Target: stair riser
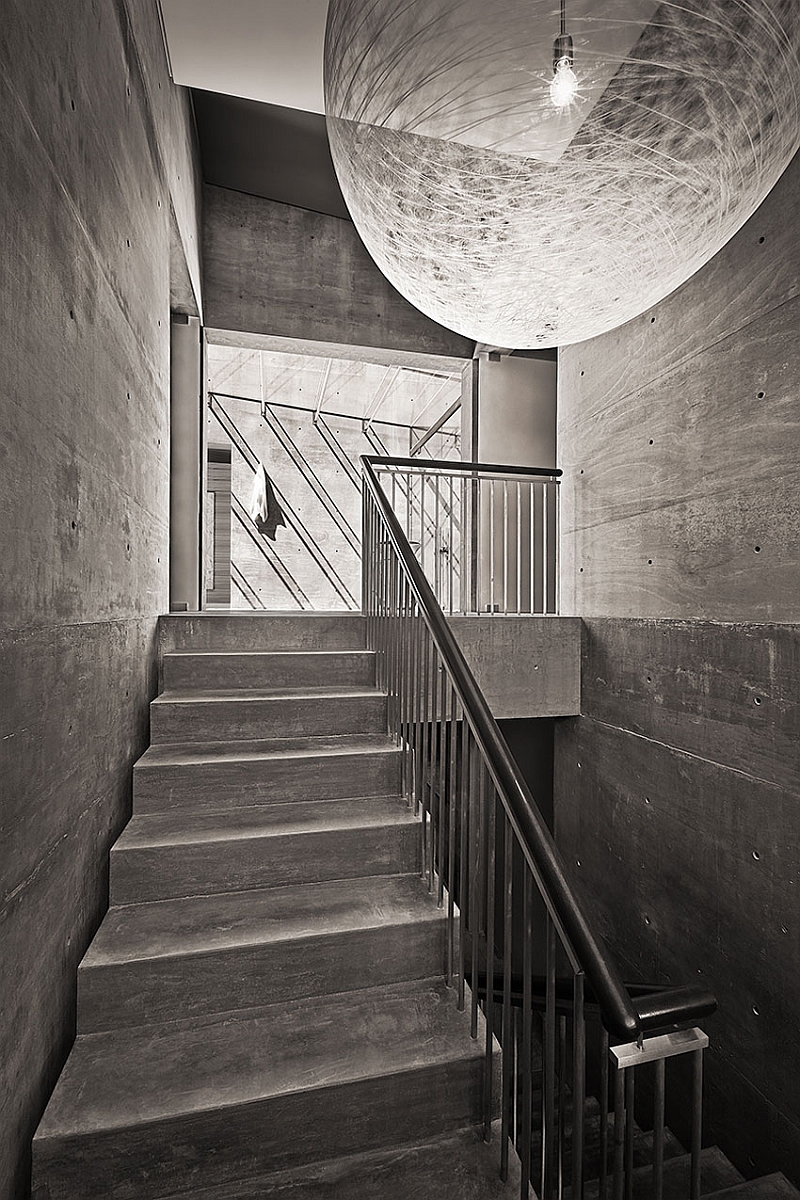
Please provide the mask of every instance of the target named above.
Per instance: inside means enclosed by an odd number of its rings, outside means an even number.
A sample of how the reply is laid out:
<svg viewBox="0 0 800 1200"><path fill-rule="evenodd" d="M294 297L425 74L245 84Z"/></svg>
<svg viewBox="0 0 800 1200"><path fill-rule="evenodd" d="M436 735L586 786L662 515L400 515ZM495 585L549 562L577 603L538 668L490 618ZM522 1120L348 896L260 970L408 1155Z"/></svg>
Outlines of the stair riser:
<svg viewBox="0 0 800 1200"><path fill-rule="evenodd" d="M258 1007L307 996L325 995L408 980L428 978L442 973L444 961L444 929L442 920L435 914L430 921L338 934L327 934L279 944L247 946L202 953L100 966L80 967L78 975L78 1033L88 1033Z"/></svg>
<svg viewBox="0 0 800 1200"><path fill-rule="evenodd" d="M351 733L377 733L386 731L386 699L380 695L370 696L323 698L310 697L261 700L223 700L210 702L156 703L151 706L151 743L202 743L210 741L226 741L255 740L301 736L332 736Z"/></svg>
<svg viewBox="0 0 800 1200"><path fill-rule="evenodd" d="M236 1180L256 1176L260 1171L297 1167L304 1163L412 1141L477 1123L481 1116L481 1062L473 1059L340 1086L301 1091L271 1099L79 1137L34 1141L33 1200L155 1200L169 1193L191 1197L198 1188L230 1186L233 1195Z"/></svg>
<svg viewBox="0 0 800 1200"><path fill-rule="evenodd" d="M253 656L240 655L194 654L166 655L163 660L163 689L187 688L210 689L261 687L311 687L359 685L373 685L375 677L374 655L363 652L338 652L332 655L318 655L313 652L283 655L261 654Z"/></svg>
<svg viewBox="0 0 800 1200"><path fill-rule="evenodd" d="M360 828L333 830L265 838L261 837L152 848L111 849L110 890L112 904L124 904L284 885L376 875L411 873L419 867L419 834L418 827L406 824L394 827Z"/></svg>
<svg viewBox="0 0 800 1200"><path fill-rule="evenodd" d="M365 621L360 615L338 614L269 615L243 613L229 616L220 614L200 617L167 616L160 619L159 629L162 652L173 650L265 651L272 650L346 650L363 648L365 643Z"/></svg>
<svg viewBox="0 0 800 1200"><path fill-rule="evenodd" d="M400 752L389 751L281 758L268 761L225 761L186 765L163 764L134 768L134 808L139 813L170 811L180 807L202 807L222 811L228 808L286 802L397 794L400 784Z"/></svg>

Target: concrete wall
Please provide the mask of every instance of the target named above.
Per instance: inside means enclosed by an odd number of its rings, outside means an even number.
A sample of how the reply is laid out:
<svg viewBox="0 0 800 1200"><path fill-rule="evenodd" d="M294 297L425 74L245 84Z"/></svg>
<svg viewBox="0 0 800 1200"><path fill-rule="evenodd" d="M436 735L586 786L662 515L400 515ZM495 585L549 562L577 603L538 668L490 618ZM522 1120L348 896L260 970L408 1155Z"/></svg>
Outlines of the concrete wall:
<svg viewBox="0 0 800 1200"><path fill-rule="evenodd" d="M0 1198L21 1197L26 1189L28 1144L72 1038L76 967L106 904L106 854L128 815L131 764L146 742L148 700L153 692L156 617L167 601L168 537L170 236L175 229L190 279L199 280L198 188L187 100L169 83L155 5L149 0L83 0L68 7L50 0L9 0L0 27L0 160L4 163L0 210L2 336L0 340L0 629L3 702L0 714L0 962Z"/></svg>
<svg viewBox="0 0 800 1200"><path fill-rule="evenodd" d="M206 186L204 210L204 260L207 327L211 330L228 330L326 342L471 358L474 344L428 319L396 292L373 263L350 221L222 188Z"/></svg>
<svg viewBox="0 0 800 1200"><path fill-rule="evenodd" d="M797 750L800 606L800 161L795 161L767 200L734 240L701 272L659 306L610 335L562 351L560 364L559 455L563 469L563 611L585 617L581 718L558 724L555 769L557 833L580 884L629 976L668 982L701 980L717 993L721 1011L709 1024L707 1139L718 1142L746 1173L778 1168L800 1179L800 1037L796 1016L800 1003L800 841L800 760Z"/></svg>

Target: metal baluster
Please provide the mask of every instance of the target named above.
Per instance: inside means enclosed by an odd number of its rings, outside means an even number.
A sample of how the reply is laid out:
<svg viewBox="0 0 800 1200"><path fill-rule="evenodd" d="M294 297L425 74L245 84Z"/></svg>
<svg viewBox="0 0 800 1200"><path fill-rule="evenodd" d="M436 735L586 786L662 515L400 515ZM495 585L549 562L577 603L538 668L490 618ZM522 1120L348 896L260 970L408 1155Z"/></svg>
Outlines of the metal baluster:
<svg viewBox="0 0 800 1200"><path fill-rule="evenodd" d="M571 1196L572 1200L583 1200L584 1191L583 1180L584 1116L586 1081L586 1040L584 1007L585 977L583 971L577 971L573 981L573 1070L572 1093L572 1181Z"/></svg>
<svg viewBox="0 0 800 1200"><path fill-rule="evenodd" d="M437 724L438 784L437 817L436 823L437 831L438 867L437 902L439 907L443 907L445 872L445 851L447 843L446 830L446 758L445 735L448 720L447 707L447 691L448 681L443 662L439 662L439 716Z"/></svg>
<svg viewBox="0 0 800 1200"><path fill-rule="evenodd" d="M441 534L440 530L441 512L440 489L440 477L434 473L432 478L435 490L433 551L434 557L432 582L435 595L438 602L443 607L441 576L441 555L440 550Z"/></svg>
<svg viewBox="0 0 800 1200"><path fill-rule="evenodd" d="M599 1200L606 1200L607 1192L608 1168L609 1103L608 1091L609 1083L609 1034L603 1025L601 1032L600 1094L600 1160L599 1183Z"/></svg>
<svg viewBox="0 0 800 1200"><path fill-rule="evenodd" d="M565 1014L559 1014L558 1019L558 1064L557 1069L558 1091L557 1136L556 1158L557 1162L555 1195L561 1196L563 1184L563 1166L567 1092L566 1081L567 1037L567 1023Z"/></svg>
<svg viewBox="0 0 800 1200"><path fill-rule="evenodd" d="M653 1179L652 1184L653 1200L663 1200L663 1185L665 1108L665 1059L656 1059L655 1066L654 1110L653 1143Z"/></svg>
<svg viewBox="0 0 800 1200"><path fill-rule="evenodd" d="M419 560L423 570L426 571L425 564L425 500L426 478L425 473L421 472L419 476L420 482L420 537Z"/></svg>
<svg viewBox="0 0 800 1200"><path fill-rule="evenodd" d="M699 1200L700 1195L701 1177L702 1112L703 1072L703 1049L693 1052L693 1086L692 1109L691 1154L691 1179L690 1200Z"/></svg>
<svg viewBox="0 0 800 1200"><path fill-rule="evenodd" d="M495 483L493 477L489 483L490 506L489 541L490 575L490 598L489 611L493 614L495 610L495 532L494 528L495 518Z"/></svg>
<svg viewBox="0 0 800 1200"><path fill-rule="evenodd" d="M633 1200L634 1126L634 1102L635 1068L630 1067L625 1069L625 1109L626 1113L625 1132L625 1200Z"/></svg>
<svg viewBox="0 0 800 1200"><path fill-rule="evenodd" d="M543 1200L553 1200L556 1193L556 1068L556 933L553 921L549 913L546 918L547 936L545 1024L544 1033L544 1175Z"/></svg>
<svg viewBox="0 0 800 1200"><path fill-rule="evenodd" d="M530 516L529 539L529 562L530 584L530 606L529 610L532 615L536 612L535 591L535 565L536 561L535 546L535 486L532 481L529 485Z"/></svg>
<svg viewBox="0 0 800 1200"><path fill-rule="evenodd" d="M533 1024L532 993L533 911L532 900L533 884L530 868L523 863L523 956L522 967L523 977L522 1000L522 1031L520 1076L520 1124L522 1130L518 1130L517 1145L522 1167L521 1176L521 1200L527 1200L531 1175L532 1156L531 1145L533 1119L532 1108L532 1068L533 1046L532 1030Z"/></svg>
<svg viewBox="0 0 800 1200"><path fill-rule="evenodd" d="M513 1013L511 988L512 980L513 867L513 852L512 829L504 810L501 810L504 835L503 850L503 997L502 1024L502 1098L501 1121L501 1179L505 1182L508 1178L509 1156L509 1138L511 1134L512 1106L515 1084L512 1024Z"/></svg>
<svg viewBox="0 0 800 1200"><path fill-rule="evenodd" d="M543 614L548 614L550 585L548 555L548 490L546 481L542 487L543 510L542 515L542 554L543 572L542 576L543 582Z"/></svg>
<svg viewBox="0 0 800 1200"><path fill-rule="evenodd" d="M471 938L471 1035L474 1040L478 1035L478 990L479 968L479 944L482 907L482 828L483 824L482 809L481 766L476 762L472 777L470 804L472 837L471 841L469 911L468 915ZM477 747L473 751L477 760Z"/></svg>
<svg viewBox="0 0 800 1200"><path fill-rule="evenodd" d="M552 485L553 492L554 526L553 566L555 583L555 600L554 611L557 616L560 612L561 600L560 557L560 488L559 481L555 480Z"/></svg>
<svg viewBox="0 0 800 1200"><path fill-rule="evenodd" d="M504 478L503 483L503 613L508 614L508 588L509 558L508 552L509 534L508 487L508 480Z"/></svg>
<svg viewBox="0 0 800 1200"><path fill-rule="evenodd" d="M448 611L451 615L454 610L454 556L453 552L454 540L454 506L455 508L453 477L452 474L449 478L450 506L449 517L449 544L447 570L448 572Z"/></svg>
<svg viewBox="0 0 800 1200"><path fill-rule="evenodd" d="M414 671L413 684L414 706L414 808L415 816L419 817L422 798L422 757L423 697L422 670L423 620L420 608L417 604L413 620L414 652Z"/></svg>
<svg viewBox="0 0 800 1200"><path fill-rule="evenodd" d="M517 544L516 555L516 611L518 615L522 612L522 538L521 511L521 481L516 479L516 540Z"/></svg>
<svg viewBox="0 0 800 1200"><path fill-rule="evenodd" d="M432 867L431 794L431 708L432 674L431 665L432 649L430 632L426 625L424 629L423 664L423 717L421 765L422 817L423 829L423 875L427 875L428 892L432 891L433 882Z"/></svg>
<svg viewBox="0 0 800 1200"><path fill-rule="evenodd" d="M457 753L458 725L457 700L455 690L451 687L450 692L449 758L448 813L447 887L448 894L447 911L447 987L453 987L455 965L455 865L456 821L458 789L457 784Z"/></svg>
<svg viewBox="0 0 800 1200"><path fill-rule="evenodd" d="M614 1161L613 1192L614 1200L623 1200L624 1192L624 1150L626 1117L624 1103L624 1077L622 1069L616 1069L614 1084Z"/></svg>
<svg viewBox="0 0 800 1200"><path fill-rule="evenodd" d="M494 993L494 943L496 856L496 792L485 767L482 772L484 795L483 801L486 857L486 990L485 1011L486 1029L484 1076L484 1138L488 1143L491 1138L493 1087Z"/></svg>
<svg viewBox="0 0 800 1200"><path fill-rule="evenodd" d="M470 815L471 753L472 736L465 715L462 724L460 744L460 795L459 818L459 889L458 894L459 916L459 933L458 940L459 962L458 1004L459 1011L465 1011L465 975L469 874L468 868Z"/></svg>
<svg viewBox="0 0 800 1200"><path fill-rule="evenodd" d="M411 712L413 694L411 686L411 661L412 641L410 629L411 613L411 595L410 586L404 574L403 601L401 619L401 642L402 648L401 681L401 705L404 785L403 792L409 800L412 792Z"/></svg>

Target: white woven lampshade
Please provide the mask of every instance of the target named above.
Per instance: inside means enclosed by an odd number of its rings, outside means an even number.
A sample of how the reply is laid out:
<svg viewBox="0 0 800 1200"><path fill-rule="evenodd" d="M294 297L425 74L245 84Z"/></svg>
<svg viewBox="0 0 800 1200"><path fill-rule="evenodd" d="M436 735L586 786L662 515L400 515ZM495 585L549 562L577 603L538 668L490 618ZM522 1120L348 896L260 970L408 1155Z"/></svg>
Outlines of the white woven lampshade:
<svg viewBox="0 0 800 1200"><path fill-rule="evenodd" d="M618 326L663 298L701 267L745 222L781 175L800 143L800 3L796 0L565 0L563 22L560 0L330 0L325 53L325 89L329 136L335 168L355 225L375 262L398 290L429 317L479 342L514 349L571 344ZM563 29L572 39L576 94L559 107L553 101L554 40Z"/></svg>

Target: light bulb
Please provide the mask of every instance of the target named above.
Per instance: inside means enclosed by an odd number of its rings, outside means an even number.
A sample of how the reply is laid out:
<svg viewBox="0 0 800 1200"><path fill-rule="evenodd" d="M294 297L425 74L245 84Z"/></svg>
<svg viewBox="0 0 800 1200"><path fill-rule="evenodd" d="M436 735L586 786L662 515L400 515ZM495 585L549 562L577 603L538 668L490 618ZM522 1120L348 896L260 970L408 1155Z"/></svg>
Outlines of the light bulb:
<svg viewBox="0 0 800 1200"><path fill-rule="evenodd" d="M578 80L572 68L572 59L568 56L562 56L555 65L555 73L550 85L550 95L552 103L556 108L563 108L569 105L576 96L578 88Z"/></svg>

